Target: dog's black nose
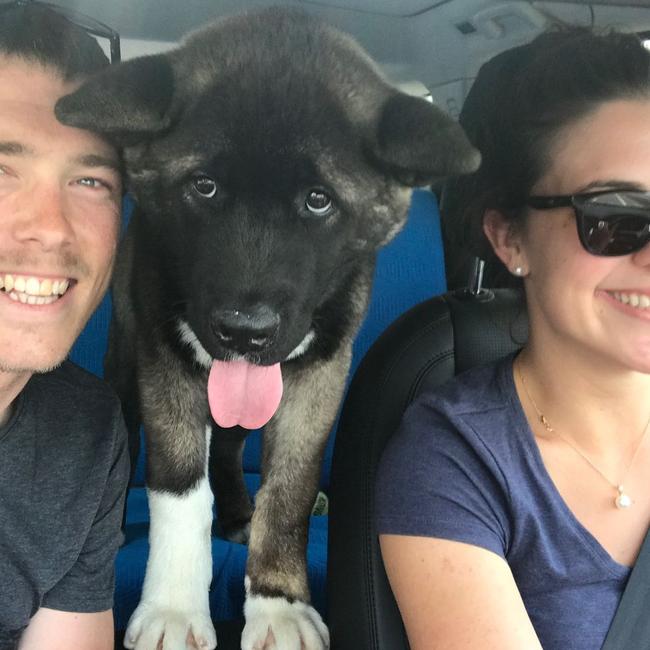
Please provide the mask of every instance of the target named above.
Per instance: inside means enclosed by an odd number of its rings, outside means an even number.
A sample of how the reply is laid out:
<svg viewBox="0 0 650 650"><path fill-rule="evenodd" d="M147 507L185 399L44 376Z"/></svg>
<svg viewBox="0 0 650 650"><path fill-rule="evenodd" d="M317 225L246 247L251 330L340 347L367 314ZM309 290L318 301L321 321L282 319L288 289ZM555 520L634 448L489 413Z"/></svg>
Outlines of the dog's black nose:
<svg viewBox="0 0 650 650"><path fill-rule="evenodd" d="M266 305L259 305L245 310L213 310L212 315L212 328L219 341L224 347L240 353L259 352L271 346L274 342L278 332L280 323L280 318L279 314Z"/></svg>

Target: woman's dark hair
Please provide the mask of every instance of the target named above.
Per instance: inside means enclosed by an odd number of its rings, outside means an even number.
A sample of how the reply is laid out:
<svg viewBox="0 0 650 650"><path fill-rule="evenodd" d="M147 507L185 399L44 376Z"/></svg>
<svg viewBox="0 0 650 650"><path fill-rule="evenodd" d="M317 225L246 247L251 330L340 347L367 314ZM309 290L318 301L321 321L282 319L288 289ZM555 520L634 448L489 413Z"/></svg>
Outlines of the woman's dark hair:
<svg viewBox="0 0 650 650"><path fill-rule="evenodd" d="M482 222L485 211L492 208L500 210L514 225L526 217L524 203L532 188L548 169L553 143L562 130L584 117L605 100L650 96L650 55L636 35L614 32L598 35L585 28L571 27L543 33L528 44L505 51L482 66L461 111L459 120L470 140L482 153L482 164L475 174L451 180L445 192L446 214L445 223L455 233L456 246L462 235L465 249L494 265L496 258L482 231ZM499 260L488 272L493 286L511 284Z"/></svg>
<svg viewBox="0 0 650 650"><path fill-rule="evenodd" d="M0 54L15 56L56 69L63 79L67 81L88 76L109 64L109 60L96 40L84 30L69 21L56 11L35 3L22 5L0 6Z"/></svg>

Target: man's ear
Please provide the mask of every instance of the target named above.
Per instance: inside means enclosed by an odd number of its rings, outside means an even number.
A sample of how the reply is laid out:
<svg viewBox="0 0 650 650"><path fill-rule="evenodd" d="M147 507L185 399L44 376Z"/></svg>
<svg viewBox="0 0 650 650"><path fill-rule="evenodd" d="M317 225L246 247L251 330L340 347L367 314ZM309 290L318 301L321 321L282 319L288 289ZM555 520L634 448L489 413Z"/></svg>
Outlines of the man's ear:
<svg viewBox="0 0 650 650"><path fill-rule="evenodd" d="M416 186L429 184L440 177L469 173L476 170L480 163L480 154L470 143L460 126L442 111L426 100L397 92L387 99L381 108L376 129L375 140L370 149L377 164L405 185Z"/></svg>
<svg viewBox="0 0 650 650"><path fill-rule="evenodd" d="M496 255L507 268L514 274L517 267L523 270L528 269L528 262L522 246L520 231L497 209L488 209L485 213L483 219L483 232L490 243Z"/></svg>
<svg viewBox="0 0 650 650"><path fill-rule="evenodd" d="M173 71L168 59L163 54L131 60L105 69L82 84L74 93L60 98L55 107L56 117L64 124L93 131L102 135L121 147L135 144L168 127L171 120L169 113L174 90Z"/></svg>

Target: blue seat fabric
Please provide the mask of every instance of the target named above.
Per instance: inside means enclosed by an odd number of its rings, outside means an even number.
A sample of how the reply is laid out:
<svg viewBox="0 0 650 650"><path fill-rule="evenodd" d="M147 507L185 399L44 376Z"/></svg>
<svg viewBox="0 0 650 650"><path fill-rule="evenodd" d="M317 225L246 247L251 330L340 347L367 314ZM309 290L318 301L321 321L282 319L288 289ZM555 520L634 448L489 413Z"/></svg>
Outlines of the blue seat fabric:
<svg viewBox="0 0 650 650"><path fill-rule="evenodd" d="M415 190L406 226L392 242L379 252L372 295L367 316L355 341L351 377L365 353L378 336L390 323L415 304L446 291L443 251L439 215L435 196L427 190ZM148 511L144 481L144 450L139 459L133 484L128 495L125 539L116 559L116 587L114 611L116 630L124 629L139 600L148 554ZM213 563L213 577L210 595L211 612L214 620L225 620L241 616L244 599L244 574L247 550L245 546L213 537L212 545ZM74 362L101 376L111 309L110 295L105 297L69 354ZM314 606L327 619L325 589L327 554L327 515L311 516L308 551L308 571ZM249 492L253 498L260 482L261 431L253 431L249 436L244 455L244 471ZM334 437L332 432L324 457L320 488L327 494ZM127 196L124 207L124 222L128 221L133 206Z"/></svg>

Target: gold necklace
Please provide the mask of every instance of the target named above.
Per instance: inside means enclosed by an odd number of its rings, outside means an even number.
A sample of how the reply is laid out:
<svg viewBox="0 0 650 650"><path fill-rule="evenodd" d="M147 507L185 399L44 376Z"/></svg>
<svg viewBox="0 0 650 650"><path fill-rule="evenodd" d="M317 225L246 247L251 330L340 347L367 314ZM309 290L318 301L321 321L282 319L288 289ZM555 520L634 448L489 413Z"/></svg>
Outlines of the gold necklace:
<svg viewBox="0 0 650 650"><path fill-rule="evenodd" d="M517 360L517 368L522 385L528 398L535 410L541 423L549 433L552 433L558 437L571 448L585 461L610 485L616 489L617 494L614 500L614 505L619 509L626 509L632 506L634 502L624 489L623 482L634 462L645 438L650 426L650 416L649 418L630 461L624 471L621 481L617 483L610 480L604 472L584 453L568 439L561 434L552 427L545 416L541 411L530 393L521 368L521 361Z"/></svg>

